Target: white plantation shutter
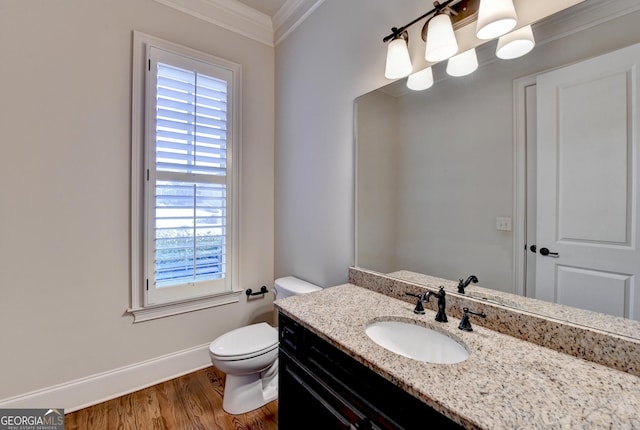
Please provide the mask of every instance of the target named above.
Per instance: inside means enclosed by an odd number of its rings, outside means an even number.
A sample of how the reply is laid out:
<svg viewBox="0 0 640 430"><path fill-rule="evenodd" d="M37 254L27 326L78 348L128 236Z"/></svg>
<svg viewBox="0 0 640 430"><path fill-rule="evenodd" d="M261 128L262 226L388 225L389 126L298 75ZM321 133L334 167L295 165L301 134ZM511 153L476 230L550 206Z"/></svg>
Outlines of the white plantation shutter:
<svg viewBox="0 0 640 430"><path fill-rule="evenodd" d="M229 190L231 178L227 165L231 155L229 95L233 76L230 70L150 46L148 52L147 101L155 101L154 106L147 106L146 159L147 174L146 195L148 212L146 216L146 242L147 304L155 304L220 293L231 290L229 267L230 219Z"/></svg>
<svg viewBox="0 0 640 430"><path fill-rule="evenodd" d="M226 135L227 123L226 119L227 85L225 81L194 72L180 69L166 64L157 63L156 169L160 171L226 176Z"/></svg>

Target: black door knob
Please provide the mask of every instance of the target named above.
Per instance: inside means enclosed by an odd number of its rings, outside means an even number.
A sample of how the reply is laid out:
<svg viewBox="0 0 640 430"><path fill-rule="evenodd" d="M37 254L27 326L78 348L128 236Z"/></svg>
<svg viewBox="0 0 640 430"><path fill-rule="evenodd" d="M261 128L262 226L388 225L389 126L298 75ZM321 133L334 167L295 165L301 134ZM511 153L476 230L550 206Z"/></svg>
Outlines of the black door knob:
<svg viewBox="0 0 640 430"><path fill-rule="evenodd" d="M555 252L551 252L546 248L542 247L544 248L540 248L539 253L544 256L559 257L559 254Z"/></svg>
<svg viewBox="0 0 640 430"><path fill-rule="evenodd" d="M535 253L537 249L536 245L531 245L530 247L530 251L534 253Z"/></svg>

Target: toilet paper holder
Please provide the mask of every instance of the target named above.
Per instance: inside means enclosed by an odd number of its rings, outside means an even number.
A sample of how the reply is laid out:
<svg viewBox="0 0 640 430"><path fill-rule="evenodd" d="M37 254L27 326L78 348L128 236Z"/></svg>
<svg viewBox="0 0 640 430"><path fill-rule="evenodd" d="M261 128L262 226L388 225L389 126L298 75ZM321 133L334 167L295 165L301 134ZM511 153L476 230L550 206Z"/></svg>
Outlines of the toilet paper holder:
<svg viewBox="0 0 640 430"><path fill-rule="evenodd" d="M266 286L262 286L260 289L260 291L254 292L250 288L245 291L245 293L248 297L252 296L263 295L269 292L269 291Z"/></svg>

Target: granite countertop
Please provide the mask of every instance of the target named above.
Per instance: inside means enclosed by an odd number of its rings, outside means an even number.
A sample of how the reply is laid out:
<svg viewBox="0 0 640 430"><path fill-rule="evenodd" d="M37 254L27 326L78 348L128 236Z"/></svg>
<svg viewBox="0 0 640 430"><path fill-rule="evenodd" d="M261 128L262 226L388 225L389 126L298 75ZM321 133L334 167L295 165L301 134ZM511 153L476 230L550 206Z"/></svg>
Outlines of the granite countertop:
<svg viewBox="0 0 640 430"><path fill-rule="evenodd" d="M640 335L640 321L609 315L527 297L492 289L486 288L476 284L469 284L466 290L467 297L490 300L498 304L507 306L565 321L600 330L620 336L625 336L636 340ZM406 270L400 270L386 275L431 287L437 289L438 285L443 285L448 292L457 292L457 281L448 280Z"/></svg>
<svg viewBox="0 0 640 430"><path fill-rule="evenodd" d="M425 315L414 315L412 304L350 284L344 284L314 293L277 300L277 308L352 357L465 427L471 429L640 429L640 378L480 327L476 324L472 333L457 330L458 318L450 318L448 323L434 322L435 313L427 309ZM390 352L370 340L365 333L366 325L376 319L390 319L410 322L436 329L463 343L471 354L467 360L456 364L432 364L419 362Z"/></svg>

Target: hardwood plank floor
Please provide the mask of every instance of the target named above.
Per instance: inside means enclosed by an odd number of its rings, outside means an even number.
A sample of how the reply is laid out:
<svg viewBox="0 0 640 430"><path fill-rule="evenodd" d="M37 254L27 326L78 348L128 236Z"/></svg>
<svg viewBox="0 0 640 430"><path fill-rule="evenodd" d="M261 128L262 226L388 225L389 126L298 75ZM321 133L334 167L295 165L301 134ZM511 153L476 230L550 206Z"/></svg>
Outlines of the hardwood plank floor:
<svg viewBox="0 0 640 430"><path fill-rule="evenodd" d="M272 402L257 410L241 415L229 415L222 408L222 402L224 386L224 374L214 367L210 367L139 391L90 407L65 415L65 430L72 430L197 430L277 430L277 400Z"/></svg>

